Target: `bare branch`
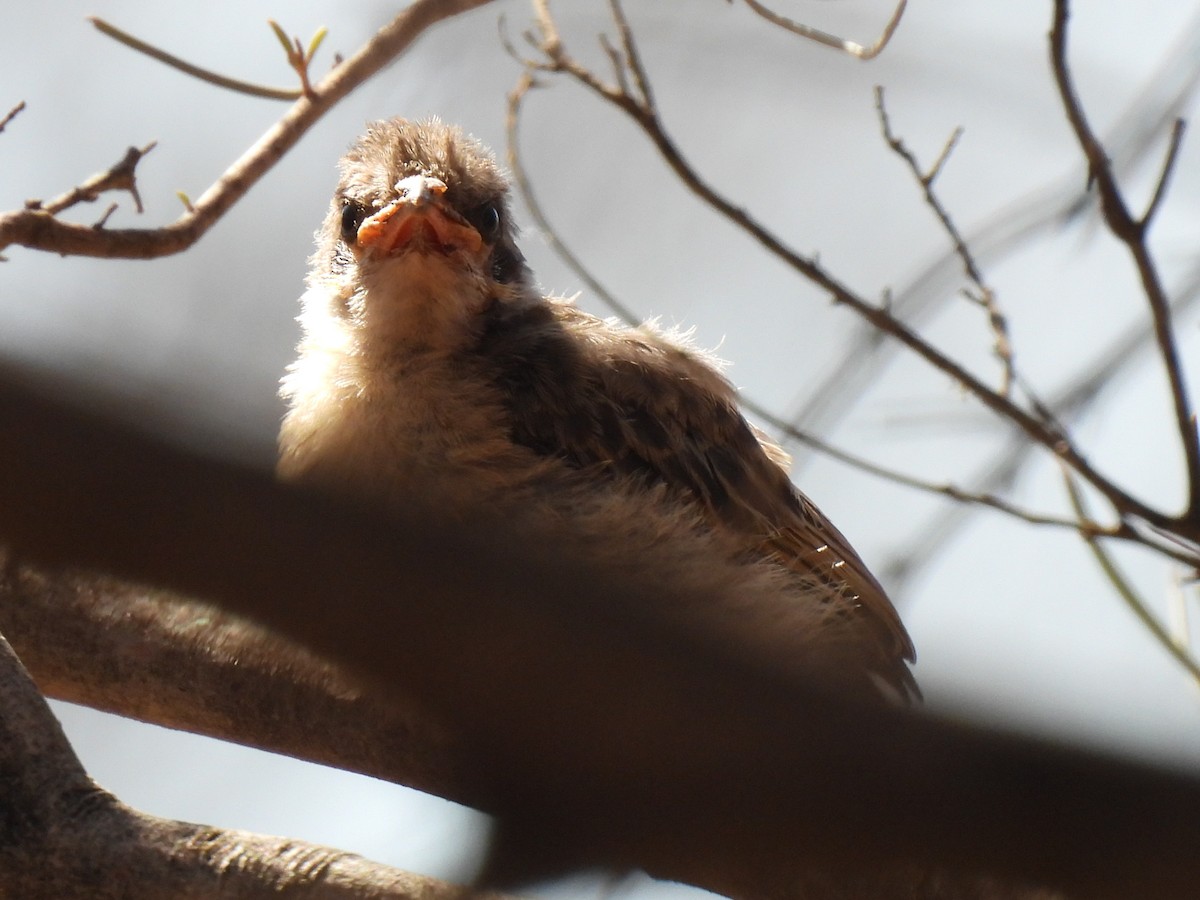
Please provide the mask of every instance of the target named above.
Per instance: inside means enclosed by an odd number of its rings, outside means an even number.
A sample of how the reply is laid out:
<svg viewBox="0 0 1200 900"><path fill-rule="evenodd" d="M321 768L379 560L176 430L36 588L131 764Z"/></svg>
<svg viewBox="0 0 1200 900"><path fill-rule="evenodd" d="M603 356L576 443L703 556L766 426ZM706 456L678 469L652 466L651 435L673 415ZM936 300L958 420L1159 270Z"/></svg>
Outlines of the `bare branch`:
<svg viewBox="0 0 1200 900"><path fill-rule="evenodd" d="M518 134L522 104L527 92L538 84L527 70L520 77L517 84L508 96L506 125L507 162L515 184L532 218L550 247L580 278L597 299L631 327L641 325L641 319L632 309L623 303L595 278L579 257L563 241L558 231L549 221L535 194L522 160Z"/></svg>
<svg viewBox="0 0 1200 900"><path fill-rule="evenodd" d="M1155 197L1145 220L1136 220L1129 211L1105 151L1090 127L1075 90L1066 57L1066 36L1069 13L1069 0L1055 0L1053 27L1050 36L1052 68L1066 114L1089 165L1089 177L1097 186L1104 218L1111 232L1128 250L1135 264L1154 321L1156 338L1170 386L1177 425L1186 460L1188 483L1188 502L1185 517L1191 523L1200 519L1200 441L1175 338L1168 298L1146 240L1149 215L1157 206L1160 198ZM1171 150L1155 193L1161 193L1176 152ZM1182 131L1177 127L1174 134L1181 135Z"/></svg>
<svg viewBox="0 0 1200 900"><path fill-rule="evenodd" d="M878 464L798 428L741 391L738 398L741 406L773 429L781 439L807 446L858 471L910 488L951 500L960 505L986 507L1033 525L1065 528L1073 531L1142 543L1185 564L1196 565L1195 557L1150 542L1140 533L1120 526L1106 527L1094 521L1051 515L1024 508L988 490L966 490L952 484L938 483ZM550 247L581 280L599 301L632 327L640 327L641 321L633 310L616 297L566 245L559 231L548 219L536 198L520 155L518 133L522 103L527 93L536 84L528 71L523 73L508 98L507 131L507 158L515 183L535 222ZM1053 415L1038 404L1040 416L1048 422L1056 421ZM944 151L931 172L930 181L946 158ZM1123 352L1119 358L1123 360L1129 355Z"/></svg>
<svg viewBox="0 0 1200 900"><path fill-rule="evenodd" d="M367 896L381 900L415 900L470 897L465 889L376 864L347 853L298 841L160 819L128 807L90 781L56 720L4 637L0 634L0 781L4 798L4 840L0 845L0 879L6 896L63 900L115 900L126 897L164 900L210 897L219 883L222 895L255 900L266 900L299 891L313 900L353 900Z"/></svg>
<svg viewBox="0 0 1200 900"><path fill-rule="evenodd" d="M462 752L410 697L381 697L343 670L257 626L214 607L158 590L99 576L45 571L10 563L0 568L0 626L46 695L121 715L259 748L388 780L463 802L461 779L455 771Z"/></svg>
<svg viewBox="0 0 1200 900"><path fill-rule="evenodd" d="M293 88L274 88L234 79L197 66L140 39L95 16L89 16L89 20L97 30L126 46L207 83L240 93L263 98L289 101L299 99L304 92Z"/></svg>
<svg viewBox="0 0 1200 900"><path fill-rule="evenodd" d="M1117 594L1164 650L1181 665L1196 683L1200 686L1200 665L1185 648L1178 643L1152 613L1147 603L1140 597L1104 548L1099 536L1081 528L1079 533L1091 551L1098 564ZM1063 477L1071 504L1081 524L1089 519L1083 495L1070 472L1063 470Z"/></svg>
<svg viewBox="0 0 1200 900"><path fill-rule="evenodd" d="M622 110L637 122L684 185L710 206L756 240L765 249L883 333L895 339L957 383L997 415L1024 431L1033 441L1067 463L1112 503L1120 515L1137 517L1166 528L1184 528L1193 533L1200 533L1200 526L1193 522L1178 520L1132 496L1095 469L1070 439L998 392L993 390L882 307L864 300L831 275L817 261L792 250L744 210L723 197L690 166L661 125L655 110L602 81L566 53L546 0L535 0L538 28L542 36L541 50L547 61L541 69L566 74ZM632 47L632 36L618 1L611 2L623 39ZM627 59L636 79L647 80L636 53L627 52Z"/></svg>
<svg viewBox="0 0 1200 900"><path fill-rule="evenodd" d="M144 209L136 184L136 167L140 160L155 147L157 142L153 141L142 148L130 147L123 158L108 170L91 177L80 185L49 201L31 200L26 202L26 210L43 212L52 216L82 202L94 202L104 191L125 190L132 196L138 213L142 213ZM93 229L98 229L98 225L92 225Z"/></svg>
<svg viewBox="0 0 1200 900"><path fill-rule="evenodd" d="M1118 175L1132 170L1155 145L1162 130L1187 106L1200 82L1200 12L1181 30L1179 42L1164 55L1150 78L1113 121L1103 139ZM1087 218L1097 207L1094 194L1082 191L1081 178L1073 172L1036 188L1001 208L964 237L977 259L987 262L1003 259L1050 231ZM828 432L900 347L865 322L860 322L842 358L815 384L807 385L789 420L806 431ZM961 263L953 249L926 262L909 282L896 290L894 313L915 324L933 314L952 294Z"/></svg>
<svg viewBox="0 0 1200 900"><path fill-rule="evenodd" d="M2 117L0 117L0 133L2 133L8 124L27 107L24 101L20 101Z"/></svg>
<svg viewBox="0 0 1200 900"><path fill-rule="evenodd" d="M1152 322L1135 322L1112 342L1096 353L1090 366L1078 373L1044 405L1054 411L1055 417L1070 422L1084 414L1109 387L1140 357L1142 352L1153 339ZM959 524L970 507L958 506L949 509L909 535L906 547L899 550L889 566L890 577L894 581L907 577L931 559L947 539L959 533ZM1034 447L1019 433L1014 433L969 482L975 494L995 494L1010 488ZM1195 571L1200 564L1200 557L1195 548L1180 544L1178 536L1142 529L1126 529L1131 538ZM1189 278L1180 283L1173 292L1172 309L1176 316L1200 303L1200 265Z"/></svg>
<svg viewBox="0 0 1200 900"><path fill-rule="evenodd" d="M937 158L926 173L921 178L922 183L931 185L940 174L954 149L965 132L963 126L957 126L947 140ZM882 87L877 87L878 95L878 104L882 108Z"/></svg>
<svg viewBox="0 0 1200 900"><path fill-rule="evenodd" d="M1165 196L1168 183L1173 172L1186 127L1186 122L1181 118L1177 118L1173 124L1165 159L1151 199L1138 224L1142 230L1148 229L1160 204Z"/></svg>
<svg viewBox="0 0 1200 900"><path fill-rule="evenodd" d="M377 33L363 47L313 87L313 97L303 97L193 203L193 207L173 223L158 229L94 229L61 221L41 210L24 210L0 214L0 251L13 244L62 254L115 258L155 258L184 251L206 233L333 105L407 49L424 30L442 20L485 5L492 0L416 0Z"/></svg>
<svg viewBox="0 0 1200 900"><path fill-rule="evenodd" d="M864 61L872 59L879 55L890 41L898 26L906 7L907 0L899 0L891 18L885 26L879 38L868 47L844 39L812 27L798 23L774 12L756 0L745 0L746 4L756 13L774 24L790 32L841 51Z"/></svg>
<svg viewBox="0 0 1200 900"><path fill-rule="evenodd" d="M883 87L875 86L876 107L884 137L890 148L905 161L921 188L927 205L932 209L962 262L965 273L977 290L977 294L967 293L968 298L985 310L993 336L993 349L1002 366L1002 381L998 392L1003 396L1008 397L1016 376L1012 343L1006 317L997 303L994 290L985 281L981 269L950 215L932 187L962 132L962 128L956 129L944 146L936 162L924 173L915 155L893 131L885 106Z"/></svg>

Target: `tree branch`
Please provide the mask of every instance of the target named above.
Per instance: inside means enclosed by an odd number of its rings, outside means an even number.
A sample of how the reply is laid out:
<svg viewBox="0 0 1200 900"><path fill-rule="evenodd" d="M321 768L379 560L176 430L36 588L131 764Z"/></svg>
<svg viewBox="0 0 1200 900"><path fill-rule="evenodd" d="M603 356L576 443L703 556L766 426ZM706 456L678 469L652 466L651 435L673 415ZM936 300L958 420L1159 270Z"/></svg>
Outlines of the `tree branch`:
<svg viewBox="0 0 1200 900"><path fill-rule="evenodd" d="M381 696L345 671L264 629L209 605L96 575L48 572L10 562L0 570L0 628L13 644L45 695L117 714L369 775L463 802L460 775L461 751L412 696Z"/></svg>
<svg viewBox="0 0 1200 900"><path fill-rule="evenodd" d="M625 112L642 128L663 158L687 188L791 268L857 314L874 328L900 342L981 402L984 406L1028 435L1035 442L1066 463L1108 500L1122 517L1133 516L1167 529L1182 529L1200 538L1200 524L1188 520L1180 520L1152 507L1128 493L1093 467L1069 437L1047 426L1044 421L986 385L890 313L886 308L867 302L831 275L815 260L796 253L742 209L720 194L689 165L663 128L652 99L647 93L631 94L605 83L567 54L546 0L534 0L541 40L536 45L545 58L537 70L564 73ZM633 69L635 83L649 83L641 66L626 19L617 0L611 0L628 65Z"/></svg>
<svg viewBox="0 0 1200 900"><path fill-rule="evenodd" d="M27 107L24 101L20 101L2 117L0 117L0 133L2 133L9 123Z"/></svg>
<svg viewBox="0 0 1200 900"><path fill-rule="evenodd" d="M967 490L952 484L935 482L881 465L800 429L743 392L739 392L739 402L742 407L774 430L778 439L807 446L858 471L910 488L951 500L960 505L986 507L1034 525L1049 526L1145 543L1139 534L1128 529L1105 527L1094 521L1052 515L1021 507L989 490ZM515 184L535 223L549 246L580 279L597 300L607 307L631 327L640 327L641 321L631 308L616 297L566 244L538 201L522 160L518 132L523 100L536 83L527 70L509 95L506 122L507 158ZM964 246L964 264L972 268L971 254ZM944 160L944 154L930 171L935 175ZM951 221L949 226L955 238L961 241ZM522 60L509 48L513 59Z"/></svg>
<svg viewBox="0 0 1200 900"><path fill-rule="evenodd" d="M271 88L234 79L192 64L144 41L95 16L89 16L88 20L100 32L126 46L193 77L219 87L248 95L269 99L294 101L303 96L303 91L296 89Z"/></svg>
<svg viewBox="0 0 1200 900"><path fill-rule="evenodd" d="M161 819L128 807L90 781L53 715L4 638L0 634L0 795L5 799L0 821L0 882L5 896L27 900L200 900L219 895L256 900L270 900L284 894L316 900L422 900L470 896L463 888L376 864L355 855L302 842Z"/></svg>
<svg viewBox="0 0 1200 900"><path fill-rule="evenodd" d="M159 229L100 229L64 222L42 210L23 210L0 214L0 251L14 244L64 255L148 259L182 252L200 239L332 106L399 55L427 28L444 19L487 4L490 0L416 0L374 36L357 52L314 86L312 95L302 97L176 221Z"/></svg>
<svg viewBox="0 0 1200 900"><path fill-rule="evenodd" d="M1066 57L1067 24L1069 17L1069 0L1055 0L1054 17L1050 38L1052 68L1066 114L1089 166L1089 179L1097 185L1103 214L1110 231L1128 250L1135 264L1153 319L1157 342L1170 385L1177 427L1185 454L1188 482L1188 498L1185 519L1194 524L1200 521L1200 441L1174 334L1169 300L1148 247L1146 237L1152 214L1157 208L1174 160L1183 129L1177 126L1173 133L1172 144L1154 196L1143 219L1135 219L1129 211L1105 151L1090 127L1075 90Z"/></svg>
<svg viewBox="0 0 1200 900"><path fill-rule="evenodd" d="M1016 375L1012 343L1006 318L996 301L995 292L985 280L981 269L972 252L934 189L933 184L962 133L961 128L954 132L937 159L927 172L923 171L915 155L893 131L885 105L883 87L875 88L876 107L884 137L889 146L907 165L911 173L921 188L926 204L932 209L942 228L951 241L955 253L961 261L965 274L978 293L966 295L985 311L992 331L994 352L1002 367L1002 381L999 392L1002 396L1009 397Z"/></svg>
<svg viewBox="0 0 1200 900"><path fill-rule="evenodd" d="M757 0L745 0L746 4L757 14L785 30L824 45L832 47L864 61L872 59L879 55L890 41L897 28L905 10L907 0L899 0L891 17L878 38L869 47L836 36L807 25L801 24L776 13Z"/></svg>
<svg viewBox="0 0 1200 900"><path fill-rule="evenodd" d="M93 176L74 188L49 201L31 200L26 202L26 210L44 212L53 216L82 202L94 202L101 194L116 190L127 191L134 201L137 212L142 213L144 208L136 184L136 167L143 157L156 147L156 142L152 142L141 148L130 147L122 159L106 171Z"/></svg>

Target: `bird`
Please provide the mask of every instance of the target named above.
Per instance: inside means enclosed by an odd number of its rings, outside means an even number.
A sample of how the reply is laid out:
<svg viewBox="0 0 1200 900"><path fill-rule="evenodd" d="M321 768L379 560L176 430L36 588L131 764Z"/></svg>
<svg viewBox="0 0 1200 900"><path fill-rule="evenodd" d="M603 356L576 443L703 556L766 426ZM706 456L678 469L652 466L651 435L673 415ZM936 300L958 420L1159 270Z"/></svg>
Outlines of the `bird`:
<svg viewBox="0 0 1200 900"><path fill-rule="evenodd" d="M682 335L647 324L637 328L591 315L567 298L543 295L518 244L509 179L488 148L456 126L434 119L373 121L340 161L340 178L317 241L301 303L299 352L280 383L286 409L279 435L278 477L373 502L405 504L417 495L436 496L449 515L471 516L473 510L510 509L574 527L596 544L600 557L620 562L641 554L665 582L719 578L747 596L733 603L729 621L754 621L754 592L775 591L794 597L794 624L806 654L829 657L839 676L903 703L920 697L911 669L915 649L890 599L848 540L787 476L788 455L740 413L736 390L715 360Z"/></svg>

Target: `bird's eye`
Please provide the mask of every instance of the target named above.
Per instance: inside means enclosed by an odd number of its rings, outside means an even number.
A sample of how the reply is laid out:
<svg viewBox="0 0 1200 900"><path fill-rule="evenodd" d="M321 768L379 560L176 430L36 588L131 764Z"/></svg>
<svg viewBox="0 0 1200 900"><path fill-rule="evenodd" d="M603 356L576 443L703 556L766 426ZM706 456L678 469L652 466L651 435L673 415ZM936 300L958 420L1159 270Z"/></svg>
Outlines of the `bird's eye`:
<svg viewBox="0 0 1200 900"><path fill-rule="evenodd" d="M472 224L478 231L483 239L487 242L493 241L499 233L500 227L500 212L496 205L490 203L482 206L473 211L469 218Z"/></svg>
<svg viewBox="0 0 1200 900"><path fill-rule="evenodd" d="M361 205L349 199L344 199L341 214L341 237L346 244L353 246L357 241L358 229L365 217L365 211Z"/></svg>

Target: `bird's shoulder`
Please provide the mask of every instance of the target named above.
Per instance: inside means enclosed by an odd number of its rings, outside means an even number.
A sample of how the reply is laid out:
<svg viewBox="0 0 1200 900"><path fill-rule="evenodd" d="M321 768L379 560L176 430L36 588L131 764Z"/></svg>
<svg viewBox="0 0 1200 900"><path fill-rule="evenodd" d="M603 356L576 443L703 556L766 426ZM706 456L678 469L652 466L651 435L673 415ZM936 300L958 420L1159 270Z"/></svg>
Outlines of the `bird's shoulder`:
<svg viewBox="0 0 1200 900"><path fill-rule="evenodd" d="M639 453L658 459L665 451L683 451L686 439L704 437L704 428L717 428L721 440L738 419L734 390L715 368L696 352L651 329L633 329L591 315L562 300L548 299L536 305L497 309L491 316L478 349L508 405L516 439L550 455L561 455L574 465L634 463L628 454Z"/></svg>

